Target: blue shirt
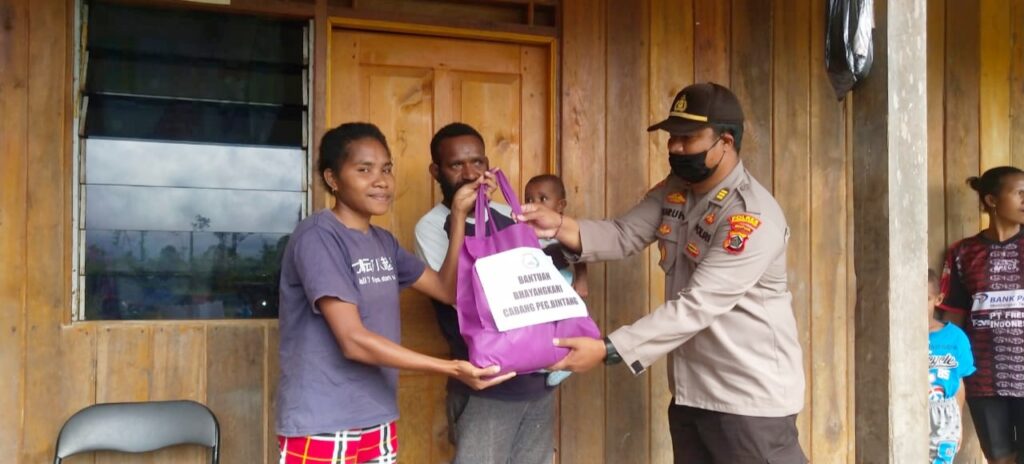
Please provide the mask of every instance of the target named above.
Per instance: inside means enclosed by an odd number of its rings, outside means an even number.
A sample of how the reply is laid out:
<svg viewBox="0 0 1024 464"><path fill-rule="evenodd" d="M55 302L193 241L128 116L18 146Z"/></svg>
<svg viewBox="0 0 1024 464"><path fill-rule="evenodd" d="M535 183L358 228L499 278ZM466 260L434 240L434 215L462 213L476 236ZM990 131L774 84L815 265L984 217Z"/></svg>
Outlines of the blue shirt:
<svg viewBox="0 0 1024 464"><path fill-rule="evenodd" d="M934 401L953 397L958 391L961 379L970 375L975 372L974 361L967 335L957 326L949 322L941 329L929 333L929 379L930 385L929 400Z"/></svg>

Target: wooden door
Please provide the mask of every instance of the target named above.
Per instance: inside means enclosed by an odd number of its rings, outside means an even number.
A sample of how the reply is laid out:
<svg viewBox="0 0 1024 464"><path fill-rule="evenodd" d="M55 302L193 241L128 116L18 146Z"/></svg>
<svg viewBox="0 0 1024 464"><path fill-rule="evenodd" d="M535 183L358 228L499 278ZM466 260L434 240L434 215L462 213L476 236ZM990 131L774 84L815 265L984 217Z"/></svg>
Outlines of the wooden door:
<svg viewBox="0 0 1024 464"><path fill-rule="evenodd" d="M378 32L363 32L338 27L333 30L330 45L330 69L328 127L351 121L367 121L376 124L387 137L395 165L396 200L389 214L375 219L375 223L390 230L408 250L413 250L415 222L442 198L429 172L430 159L429 142L434 132L450 122L461 121L470 124L482 133L491 167L501 167L520 194L529 177L546 172L552 164L551 56L547 46L528 45ZM399 383L400 422L399 431L402 461L420 463L449 462L453 450L448 442L444 405L445 377L403 371ZM435 356L448 358L448 348L438 329L432 307L424 296L410 290L402 295L403 346Z"/></svg>

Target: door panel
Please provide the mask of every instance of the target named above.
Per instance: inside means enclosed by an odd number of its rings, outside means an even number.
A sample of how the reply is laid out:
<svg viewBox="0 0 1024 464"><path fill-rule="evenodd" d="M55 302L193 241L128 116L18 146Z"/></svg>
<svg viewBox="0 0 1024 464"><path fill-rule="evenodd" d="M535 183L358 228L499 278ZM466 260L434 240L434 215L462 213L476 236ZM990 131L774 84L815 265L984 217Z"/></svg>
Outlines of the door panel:
<svg viewBox="0 0 1024 464"><path fill-rule="evenodd" d="M427 37L394 33L363 32L336 27L331 38L328 126L333 127L345 122L366 121L376 124L387 137L395 164L396 190L395 204L387 215L375 218L373 222L390 230L407 250L413 250L414 224L442 197L429 173L429 143L434 131L455 120L470 124L481 132L492 167L502 167L519 195L526 180L553 167L551 144L552 85L551 60L547 46L509 44L476 40ZM398 391L401 417L399 431L402 461L420 463L449 462L454 451L447 441L443 376L402 372ZM402 294L403 346L438 357L448 357L448 348L439 332L431 305L425 297L411 290Z"/></svg>

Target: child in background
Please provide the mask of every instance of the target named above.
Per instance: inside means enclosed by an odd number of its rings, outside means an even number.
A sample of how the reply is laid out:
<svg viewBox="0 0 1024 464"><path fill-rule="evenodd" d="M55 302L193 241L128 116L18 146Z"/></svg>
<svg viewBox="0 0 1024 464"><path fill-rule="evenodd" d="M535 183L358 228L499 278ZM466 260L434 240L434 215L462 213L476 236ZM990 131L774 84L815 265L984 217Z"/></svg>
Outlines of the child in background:
<svg viewBox="0 0 1024 464"><path fill-rule="evenodd" d="M929 377L930 453L929 464L952 464L959 447L962 435L961 424L961 412L964 401L963 377L971 375L975 370L973 357L967 336L957 325L947 322L941 322L934 317L935 309L942 299L939 289L939 280L935 271L929 270L928 282L929 348Z"/></svg>
<svg viewBox="0 0 1024 464"><path fill-rule="evenodd" d="M525 186L524 203L539 203L562 215L567 205L566 192L563 182L559 177L551 174L545 174L532 177ZM561 246L556 239L540 238L542 250L553 259L555 266L580 296L584 298L588 297L587 274L586 263L576 263L570 271L570 264L561 250Z"/></svg>
<svg viewBox="0 0 1024 464"><path fill-rule="evenodd" d="M567 205L565 185L559 177L551 174L543 174L531 178L525 186L524 199L525 203L539 203L562 215ZM548 238L541 238L540 243L543 250L552 260L555 266L566 280L582 298L588 297L587 272L586 263L576 263L570 270L570 264L562 251L562 246L557 240ZM568 371L555 371L548 374L547 383L550 387L559 384L572 374Z"/></svg>

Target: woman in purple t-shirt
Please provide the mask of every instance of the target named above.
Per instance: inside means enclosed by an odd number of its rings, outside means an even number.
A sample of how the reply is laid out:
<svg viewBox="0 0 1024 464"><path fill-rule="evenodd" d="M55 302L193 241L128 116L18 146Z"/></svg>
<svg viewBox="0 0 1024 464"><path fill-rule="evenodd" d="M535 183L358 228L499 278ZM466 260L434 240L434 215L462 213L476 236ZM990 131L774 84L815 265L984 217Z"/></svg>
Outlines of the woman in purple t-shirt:
<svg viewBox="0 0 1024 464"><path fill-rule="evenodd" d="M335 207L315 213L301 222L291 235L282 260L280 288L280 355L281 377L278 385L276 426L283 463L324 462L394 463L397 458L397 369L442 373L457 378L477 390L508 380L513 374L485 380L501 370L496 366L480 369L465 361L434 358L400 346L399 292L409 285L434 299L454 303L458 252L464 237L465 218L474 205L477 188L484 182L493 185L492 175L460 188L452 205L453 224L447 258L437 273L402 248L391 233L370 223L371 216L386 214L392 202L395 182L392 172L392 159L384 136L376 126L366 123L347 123L325 133L320 146L319 173L335 200Z"/></svg>

